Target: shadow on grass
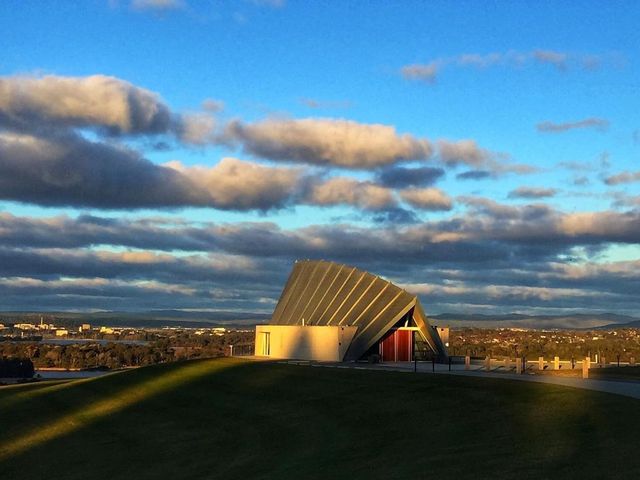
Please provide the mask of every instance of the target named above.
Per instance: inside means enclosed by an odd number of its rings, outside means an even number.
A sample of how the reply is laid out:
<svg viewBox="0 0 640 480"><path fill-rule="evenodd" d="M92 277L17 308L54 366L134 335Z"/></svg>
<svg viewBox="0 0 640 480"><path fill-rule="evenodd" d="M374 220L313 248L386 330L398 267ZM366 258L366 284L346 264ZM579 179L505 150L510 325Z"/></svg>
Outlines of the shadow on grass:
<svg viewBox="0 0 640 480"><path fill-rule="evenodd" d="M60 412L59 417L43 425L39 425L20 435L0 443L0 461L21 453L75 431L85 428L93 423L152 397L162 394L170 390L183 387L203 376L211 374L224 368L228 368L238 364L230 360L224 361L206 360L193 362L180 362L173 365L169 368L158 371L153 377L122 389L102 399L65 413ZM99 377L95 378L55 385L16 394L16 402L29 400L39 396L67 389L71 391L85 387L87 383L99 381ZM10 404L12 399L8 397L2 406L6 408L6 404Z"/></svg>
<svg viewBox="0 0 640 480"><path fill-rule="evenodd" d="M640 471L639 457L633 451L640 422L637 400L555 386L497 379L423 375L405 373L321 368L222 359L157 366L77 383L28 399L6 410L8 429L0 431L0 449L11 447L0 466L7 478L44 478L53 470L60 479L155 478L171 476L178 478L274 479L443 478L607 478L612 465L618 465L617 478L631 478Z"/></svg>

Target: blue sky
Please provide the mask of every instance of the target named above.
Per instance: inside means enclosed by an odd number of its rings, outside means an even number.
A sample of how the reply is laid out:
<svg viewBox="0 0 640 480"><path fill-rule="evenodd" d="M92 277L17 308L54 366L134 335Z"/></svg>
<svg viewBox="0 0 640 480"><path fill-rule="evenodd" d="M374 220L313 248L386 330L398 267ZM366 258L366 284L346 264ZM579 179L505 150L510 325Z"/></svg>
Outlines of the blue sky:
<svg viewBox="0 0 640 480"><path fill-rule="evenodd" d="M270 311L295 258L318 257L357 265L389 278L418 293L429 311L562 313L579 311L639 313L633 289L640 285L640 165L639 63L636 2L351 2L135 0L79 2L0 2L0 176L0 256L5 259L0 275L6 309L113 309L186 308Z"/></svg>

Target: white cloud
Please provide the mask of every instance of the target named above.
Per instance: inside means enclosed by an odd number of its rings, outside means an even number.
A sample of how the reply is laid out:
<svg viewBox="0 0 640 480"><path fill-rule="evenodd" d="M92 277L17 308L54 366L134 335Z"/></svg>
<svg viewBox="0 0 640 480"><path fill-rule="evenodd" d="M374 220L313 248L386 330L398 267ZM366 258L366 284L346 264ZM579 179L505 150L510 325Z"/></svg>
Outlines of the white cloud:
<svg viewBox="0 0 640 480"><path fill-rule="evenodd" d="M0 78L0 125L20 129L75 127L101 127L113 133L164 133L171 129L171 112L157 94L117 78L100 75L85 77L63 77L50 75L42 77L23 77L17 76Z"/></svg>
<svg viewBox="0 0 640 480"><path fill-rule="evenodd" d="M436 188L412 188L408 189L400 190L400 196L404 201L417 208L424 210L430 210L434 211L445 210L451 210L453 205L451 198L447 194L441 190Z"/></svg>
<svg viewBox="0 0 640 480"><path fill-rule="evenodd" d="M302 162L319 165L329 165L352 168L368 168L391 164L403 160L420 160L429 158L432 151L430 143L426 140L417 138L408 134L398 134L393 126L378 124L364 124L349 120L338 119L308 118L306 119L269 119L257 123L249 124L238 121L231 122L226 128L226 138L241 143L246 151L262 157L281 161L285 160Z"/></svg>
<svg viewBox="0 0 640 480"><path fill-rule="evenodd" d="M326 206L333 205L347 204L365 209L376 210L395 206L396 202L392 190L375 184L370 182L361 182L354 179L342 177L334 177L324 182L317 184L312 187L307 199L309 203Z"/></svg>

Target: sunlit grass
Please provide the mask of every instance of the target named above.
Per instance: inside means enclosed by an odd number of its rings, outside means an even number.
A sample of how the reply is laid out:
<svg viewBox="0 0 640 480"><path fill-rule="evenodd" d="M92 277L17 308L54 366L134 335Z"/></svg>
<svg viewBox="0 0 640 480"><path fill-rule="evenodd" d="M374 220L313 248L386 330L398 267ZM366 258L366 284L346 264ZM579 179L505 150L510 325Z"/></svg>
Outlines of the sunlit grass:
<svg viewBox="0 0 640 480"><path fill-rule="evenodd" d="M98 420L165 391L176 388L197 378L229 366L229 363L211 360L210 361L185 363L181 364L180 368L159 373L157 377L151 379L135 385L102 400L66 414L51 422L40 426L16 438L12 438L0 444L0 461L23 451L85 427ZM32 396L75 386L73 382L69 382L30 392L22 392L16 396L25 395L18 400L25 400L27 396Z"/></svg>

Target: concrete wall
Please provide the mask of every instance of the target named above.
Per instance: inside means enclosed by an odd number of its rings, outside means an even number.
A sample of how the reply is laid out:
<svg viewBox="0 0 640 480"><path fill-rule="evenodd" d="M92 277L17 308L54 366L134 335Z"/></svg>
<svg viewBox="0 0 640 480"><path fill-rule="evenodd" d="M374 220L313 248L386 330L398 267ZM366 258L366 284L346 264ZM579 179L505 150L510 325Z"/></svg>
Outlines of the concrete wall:
<svg viewBox="0 0 640 480"><path fill-rule="evenodd" d="M258 325L256 329L255 352L256 356L266 356L274 358L325 361L342 361L351 342L356 333L358 326L309 326L287 325ZM265 333L269 333L269 354L265 355Z"/></svg>

